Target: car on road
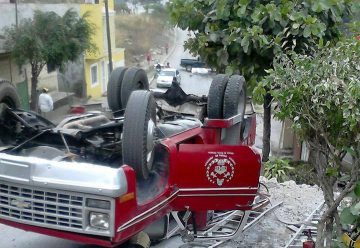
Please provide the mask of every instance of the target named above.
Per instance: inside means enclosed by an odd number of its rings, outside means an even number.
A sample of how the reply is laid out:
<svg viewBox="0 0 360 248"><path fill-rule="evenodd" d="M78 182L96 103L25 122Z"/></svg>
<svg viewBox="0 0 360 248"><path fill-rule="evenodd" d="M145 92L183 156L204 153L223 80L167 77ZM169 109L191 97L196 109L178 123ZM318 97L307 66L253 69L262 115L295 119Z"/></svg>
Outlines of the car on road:
<svg viewBox="0 0 360 248"><path fill-rule="evenodd" d="M198 59L181 59L180 64L180 66L185 68L187 72L188 71L191 72L192 70L192 68L205 68L206 66L206 64L199 59L201 58L196 58Z"/></svg>
<svg viewBox="0 0 360 248"><path fill-rule="evenodd" d="M174 76L175 77L178 84L180 84L181 78L180 74L178 70L174 68L164 68L166 69L162 69L159 74L157 80L157 87L164 87L168 88L171 87Z"/></svg>

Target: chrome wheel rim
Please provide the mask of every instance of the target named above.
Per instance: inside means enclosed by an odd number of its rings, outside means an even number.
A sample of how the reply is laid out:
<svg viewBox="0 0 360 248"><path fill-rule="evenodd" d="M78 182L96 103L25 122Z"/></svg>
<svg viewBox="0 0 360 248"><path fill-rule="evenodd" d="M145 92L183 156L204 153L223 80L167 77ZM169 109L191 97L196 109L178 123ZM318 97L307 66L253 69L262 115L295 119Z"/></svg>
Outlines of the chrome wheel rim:
<svg viewBox="0 0 360 248"><path fill-rule="evenodd" d="M155 142L155 130L156 126L153 120L151 118L148 122L147 128L147 132L146 149L147 149L146 160L148 169L151 169L152 165L153 156L154 152Z"/></svg>

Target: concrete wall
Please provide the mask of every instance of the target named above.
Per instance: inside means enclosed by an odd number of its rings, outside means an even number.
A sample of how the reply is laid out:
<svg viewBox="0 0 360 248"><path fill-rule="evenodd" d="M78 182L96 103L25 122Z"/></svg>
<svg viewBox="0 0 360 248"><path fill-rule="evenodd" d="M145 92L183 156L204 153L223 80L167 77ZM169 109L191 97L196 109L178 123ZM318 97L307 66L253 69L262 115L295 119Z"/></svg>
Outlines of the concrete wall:
<svg viewBox="0 0 360 248"><path fill-rule="evenodd" d="M89 18L88 16L88 21L93 24L95 34L92 38L92 42L97 46L97 51L93 52L87 52L85 56L85 59L99 59L103 57L104 49L103 51L104 46L102 18L103 18L103 14L102 12L103 6L102 6L98 4L82 4L80 10L80 14L83 15L88 12Z"/></svg>
<svg viewBox="0 0 360 248"><path fill-rule="evenodd" d="M66 65L65 72L63 73L58 73L58 81L59 91L64 91L68 92L70 91L75 93L79 96L82 97L86 96L85 82L84 67L84 56L80 56L78 60L74 62L70 62Z"/></svg>
<svg viewBox="0 0 360 248"><path fill-rule="evenodd" d="M24 69L20 70L16 63L11 59L11 55L7 53L3 53L5 54L0 54L0 78L7 80L11 82L16 83L22 82L25 80L25 76Z"/></svg>
<svg viewBox="0 0 360 248"><path fill-rule="evenodd" d="M93 98L97 98L103 95L107 91L108 77L109 79L108 66L109 62L107 40L104 1L100 0L100 4L82 4L80 8L81 15L87 12L90 13L89 20L95 27L95 34L93 38L93 41L96 45L98 49L95 53L86 53L84 66L85 72L86 87L87 95ZM114 1L109 1L109 18L111 38L113 67L123 66L125 64L124 55L124 49L115 48L115 20ZM92 84L91 67L97 67L97 84Z"/></svg>

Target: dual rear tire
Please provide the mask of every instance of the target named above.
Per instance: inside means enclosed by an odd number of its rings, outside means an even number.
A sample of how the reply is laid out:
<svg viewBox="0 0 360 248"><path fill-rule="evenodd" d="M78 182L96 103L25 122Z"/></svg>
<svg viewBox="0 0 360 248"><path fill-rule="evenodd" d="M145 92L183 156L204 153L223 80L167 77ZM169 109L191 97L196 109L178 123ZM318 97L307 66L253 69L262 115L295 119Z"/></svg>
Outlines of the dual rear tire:
<svg viewBox="0 0 360 248"><path fill-rule="evenodd" d="M145 70L138 68L131 68L121 67L115 69L111 74L108 84L107 93L107 98L109 107L113 112L120 110L125 109L123 130L122 149L123 163L132 167L135 171L138 179L147 179L151 170L153 161L155 143L156 113L156 104L153 96L149 90L149 83Z"/></svg>
<svg viewBox="0 0 360 248"><path fill-rule="evenodd" d="M136 90L149 90L149 83L146 72L142 69L133 67L133 68L120 67L113 70L110 76L107 88L107 97L109 108L113 111L117 111L123 109L125 109L129 98L132 92Z"/></svg>
<svg viewBox="0 0 360 248"><path fill-rule="evenodd" d="M244 120L246 105L246 86L244 77L237 75L233 75L229 77L223 74L219 74L214 78L210 87L208 97L207 108L208 118L213 119L227 119L240 114L240 122L225 130L221 134L221 139L223 144L236 145L240 143L241 139L241 134L244 124Z"/></svg>
<svg viewBox="0 0 360 248"><path fill-rule="evenodd" d="M219 74L215 76L212 82L209 90L207 104L207 108L208 118L213 119L225 119L230 118L235 115L240 114L241 116L241 120L243 120L245 114L246 102L246 85L244 77L239 75L233 75L230 77L224 74Z"/></svg>

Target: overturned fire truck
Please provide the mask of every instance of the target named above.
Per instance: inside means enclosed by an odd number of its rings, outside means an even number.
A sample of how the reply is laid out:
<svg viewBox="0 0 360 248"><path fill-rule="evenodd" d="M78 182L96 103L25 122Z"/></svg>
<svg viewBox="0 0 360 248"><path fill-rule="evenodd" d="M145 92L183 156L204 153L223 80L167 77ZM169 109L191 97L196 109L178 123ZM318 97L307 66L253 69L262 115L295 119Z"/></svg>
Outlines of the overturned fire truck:
<svg viewBox="0 0 360 248"><path fill-rule="evenodd" d="M6 89L0 98L0 185L0 223L25 230L84 243L112 247L134 240L149 239L156 241L166 238L172 221L181 227L181 234L186 240L203 239L229 239L239 235L254 204L259 185L260 155L250 147L254 144L256 122L254 113L247 103L245 81L242 76L216 75L211 85L208 96L199 97L185 94L176 83L165 93L151 92L146 74L141 68L117 68L112 72L108 86L108 103L112 110L111 114L99 113L87 113L67 117L57 126L33 112L19 109L15 91L10 83L0 80L0 89ZM234 232L219 236L213 233L203 235L201 231L206 230L214 211L239 210L243 211L242 219ZM163 106L175 107L189 103L201 110L197 117L178 111L171 111ZM149 246L142 241L141 246Z"/></svg>

